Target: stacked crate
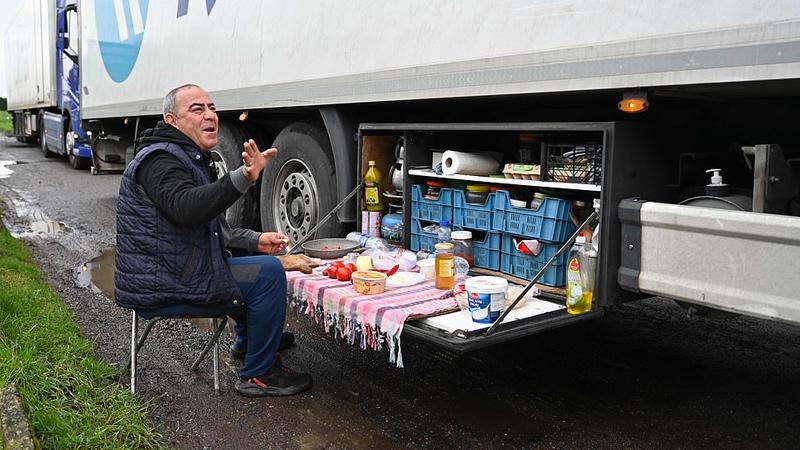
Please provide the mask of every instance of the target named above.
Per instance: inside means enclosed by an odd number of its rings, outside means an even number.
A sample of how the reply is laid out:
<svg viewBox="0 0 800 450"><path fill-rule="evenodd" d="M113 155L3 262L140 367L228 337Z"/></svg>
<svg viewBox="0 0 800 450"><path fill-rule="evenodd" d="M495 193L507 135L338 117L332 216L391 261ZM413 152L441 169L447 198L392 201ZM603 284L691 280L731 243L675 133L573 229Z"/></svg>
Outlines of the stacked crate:
<svg viewBox="0 0 800 450"><path fill-rule="evenodd" d="M508 274L528 280L533 278L569 237L574 233L576 228L570 217L571 209L571 201L546 196L538 209L518 208L511 205L509 191L496 191L494 200L495 204L492 228L496 231L502 232L501 263L501 271ZM552 286L563 286L566 282L566 266L567 252L564 252L558 259L545 273L539 283ZM535 239L544 244L541 252L536 256L522 254L514 246L514 238L523 239Z"/></svg>
<svg viewBox="0 0 800 450"><path fill-rule="evenodd" d="M464 190L454 190L454 206L453 221L454 229L471 231L473 236L472 240L473 256L473 266L494 270L500 270L501 264L501 233L494 231L492 227L495 211L495 193L489 193L484 203L467 203Z"/></svg>
<svg viewBox="0 0 800 450"><path fill-rule="evenodd" d="M437 224L442 220L447 220L453 224L453 200L454 190L449 188L441 188L438 199L437 200L425 199L424 194L426 189L425 185L416 184L412 186L411 243L411 249L414 251L424 250L432 252L436 249L434 247L438 240L438 234L424 231L423 228L431 224Z"/></svg>

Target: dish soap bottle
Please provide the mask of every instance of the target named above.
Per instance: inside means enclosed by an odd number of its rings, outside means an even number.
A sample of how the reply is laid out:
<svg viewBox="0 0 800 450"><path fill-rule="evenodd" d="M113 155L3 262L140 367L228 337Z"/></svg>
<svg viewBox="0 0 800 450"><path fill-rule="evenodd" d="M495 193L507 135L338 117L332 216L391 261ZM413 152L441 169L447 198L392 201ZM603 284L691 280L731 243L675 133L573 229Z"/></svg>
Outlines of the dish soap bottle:
<svg viewBox="0 0 800 450"><path fill-rule="evenodd" d="M364 176L365 192L365 201L367 210L371 212L381 212L384 208L382 197L382 175L375 165L375 161L368 161L369 167Z"/></svg>
<svg viewBox="0 0 800 450"><path fill-rule="evenodd" d="M575 243L570 251L567 263L567 277L566 300L567 312L571 314L579 314L589 311L592 307L596 260L596 253L585 248L585 238L582 233L577 238Z"/></svg>

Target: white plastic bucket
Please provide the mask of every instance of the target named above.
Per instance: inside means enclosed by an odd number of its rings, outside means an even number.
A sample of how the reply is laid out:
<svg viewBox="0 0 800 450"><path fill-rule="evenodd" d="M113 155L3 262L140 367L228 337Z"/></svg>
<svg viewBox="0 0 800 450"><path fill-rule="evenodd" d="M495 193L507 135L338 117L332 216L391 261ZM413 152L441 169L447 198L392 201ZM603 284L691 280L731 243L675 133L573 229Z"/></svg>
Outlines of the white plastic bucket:
<svg viewBox="0 0 800 450"><path fill-rule="evenodd" d="M508 281L501 277L487 276L479 276L466 279L465 288L467 292L468 306L473 322L480 323L492 323L499 317L502 312L505 301L505 296L508 286Z"/></svg>

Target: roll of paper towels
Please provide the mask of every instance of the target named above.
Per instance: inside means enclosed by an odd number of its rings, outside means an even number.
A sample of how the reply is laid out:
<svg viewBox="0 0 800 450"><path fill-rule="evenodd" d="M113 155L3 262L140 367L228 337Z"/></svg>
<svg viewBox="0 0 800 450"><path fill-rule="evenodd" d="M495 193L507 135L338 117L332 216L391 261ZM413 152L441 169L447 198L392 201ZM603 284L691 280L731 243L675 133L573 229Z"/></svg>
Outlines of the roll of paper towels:
<svg viewBox="0 0 800 450"><path fill-rule="evenodd" d="M497 174L500 166L499 162L492 157L477 153L470 153L447 150L442 156L442 167L443 173L448 175L459 174L484 176Z"/></svg>

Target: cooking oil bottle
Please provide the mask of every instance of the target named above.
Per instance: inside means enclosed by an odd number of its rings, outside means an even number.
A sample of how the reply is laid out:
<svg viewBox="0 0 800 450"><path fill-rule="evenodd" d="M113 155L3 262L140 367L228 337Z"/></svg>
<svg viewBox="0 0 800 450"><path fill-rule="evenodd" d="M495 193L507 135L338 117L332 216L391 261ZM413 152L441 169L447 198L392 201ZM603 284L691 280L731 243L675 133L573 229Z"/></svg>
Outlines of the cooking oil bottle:
<svg viewBox="0 0 800 450"><path fill-rule="evenodd" d="M382 192L382 175L376 166L375 161L368 161L369 167L364 176L365 192L365 201L367 210L371 212L381 212L384 208Z"/></svg>
<svg viewBox="0 0 800 450"><path fill-rule="evenodd" d="M566 304L568 313L573 314L578 314L586 312L592 309L593 293L595 282L596 258L596 253L591 247L585 245L585 238L581 233L570 251L567 264L567 273Z"/></svg>

